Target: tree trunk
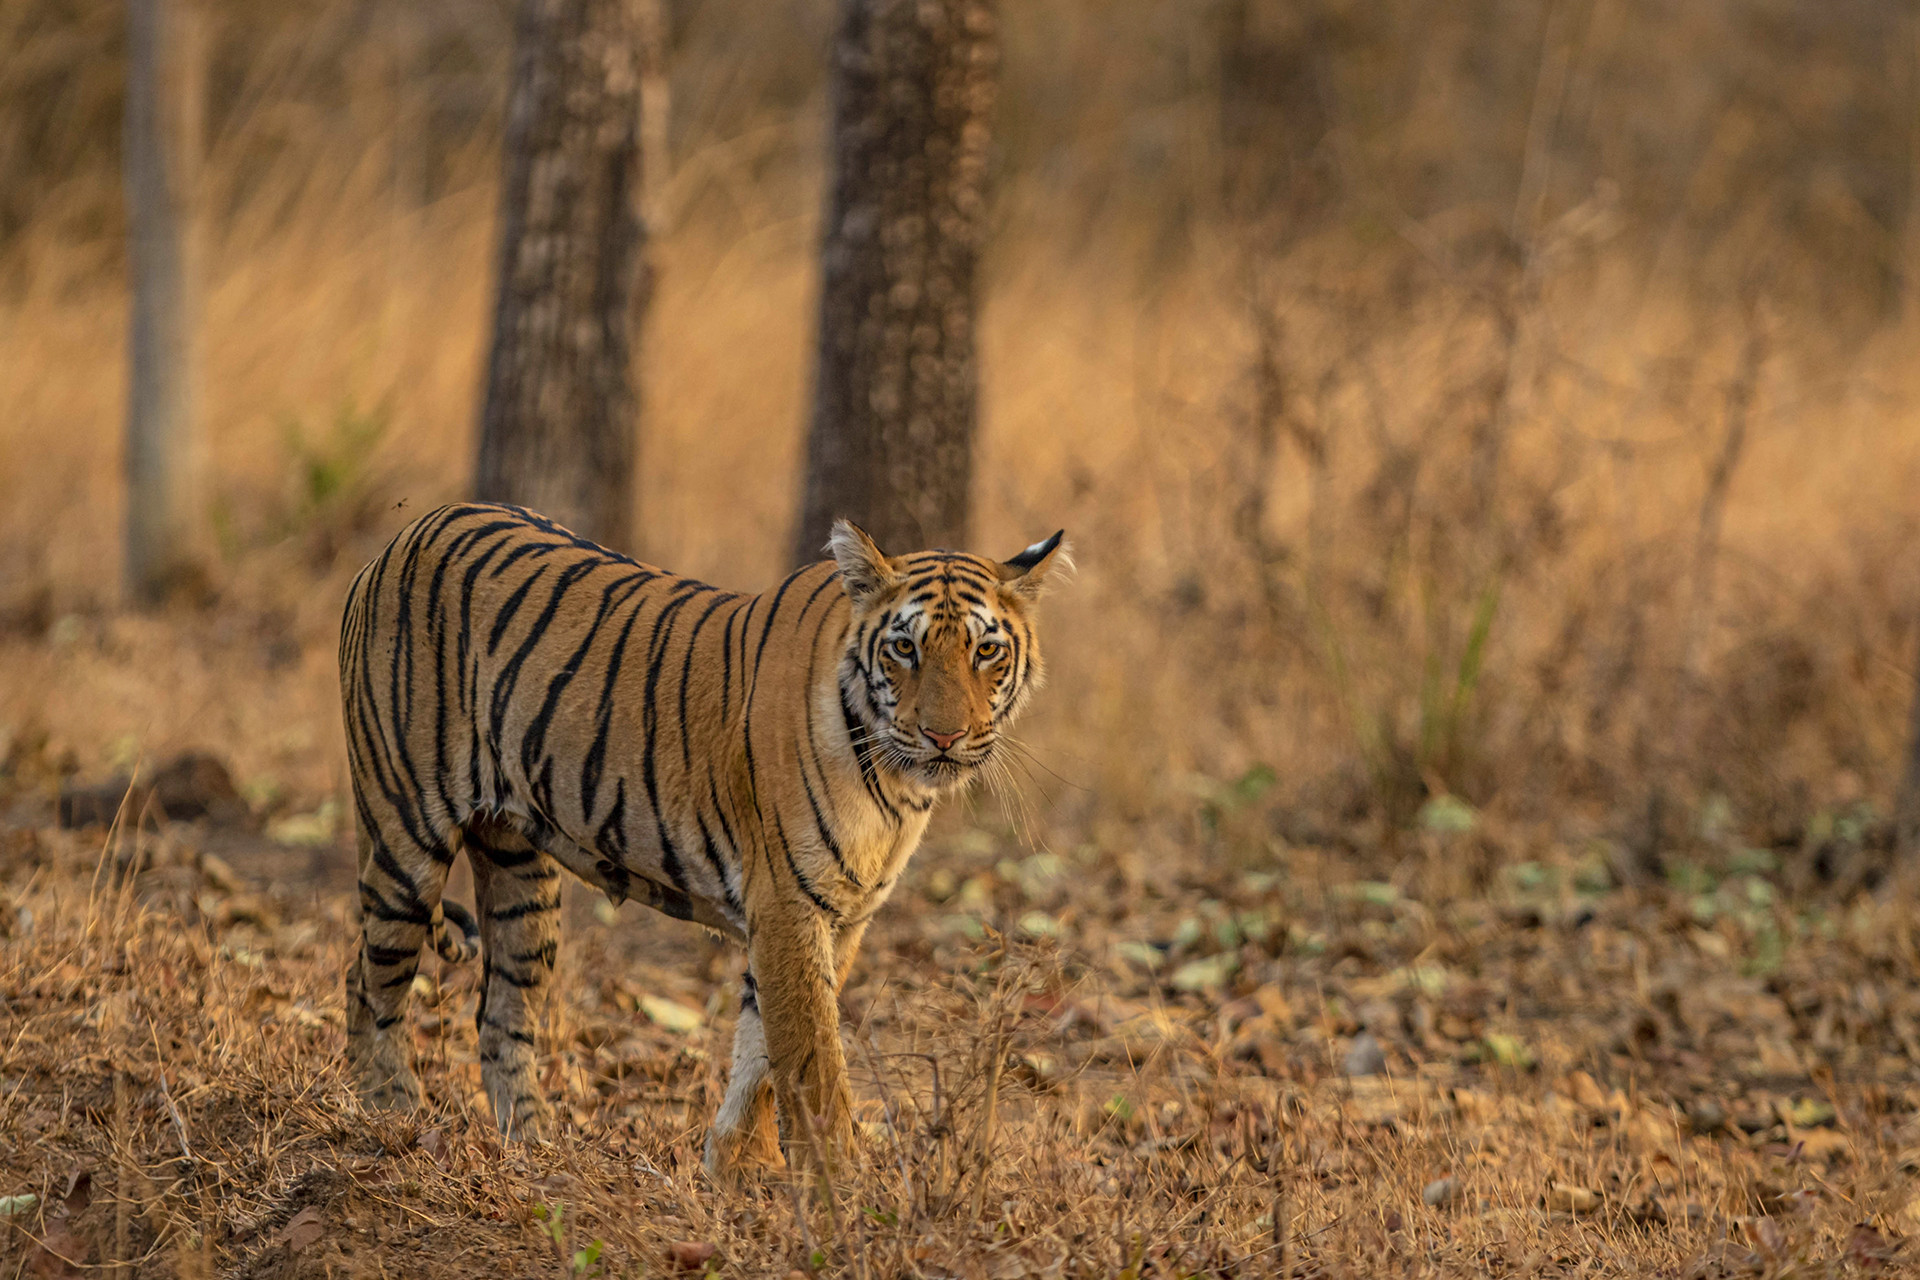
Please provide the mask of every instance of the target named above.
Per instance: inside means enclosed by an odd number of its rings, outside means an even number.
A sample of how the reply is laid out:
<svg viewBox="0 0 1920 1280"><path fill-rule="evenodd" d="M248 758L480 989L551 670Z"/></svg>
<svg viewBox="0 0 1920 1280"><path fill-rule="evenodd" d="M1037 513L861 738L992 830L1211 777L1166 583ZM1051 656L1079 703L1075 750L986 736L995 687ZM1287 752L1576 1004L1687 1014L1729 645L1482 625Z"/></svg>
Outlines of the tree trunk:
<svg viewBox="0 0 1920 1280"><path fill-rule="evenodd" d="M636 402L632 368L632 337L649 292L641 217L639 39L627 0L522 0L505 143L497 303L475 483L479 498L527 505L589 538L623 550L629 545L633 512Z"/></svg>
<svg viewBox="0 0 1920 1280"><path fill-rule="evenodd" d="M1896 802L1895 819L1896 848L1898 853L1907 859L1920 859L1920 665L1917 665L1914 691L1910 709L1907 756L1902 781Z"/></svg>
<svg viewBox="0 0 1920 1280"><path fill-rule="evenodd" d="M835 517L855 519L890 552L966 543L977 393L975 342L975 265L984 217L984 192L996 55L992 6L986 0L843 0L833 64L832 177L824 233L816 386L796 558L817 559Z"/></svg>
<svg viewBox="0 0 1920 1280"><path fill-rule="evenodd" d="M129 375L125 449L127 488L125 568L127 592L136 603L153 605L175 588L200 586L204 569L199 524L204 453L197 418L199 280L202 254L198 194L204 94L203 26L196 0L128 0L128 63L123 152L125 194L128 214L131 303L128 353Z"/></svg>

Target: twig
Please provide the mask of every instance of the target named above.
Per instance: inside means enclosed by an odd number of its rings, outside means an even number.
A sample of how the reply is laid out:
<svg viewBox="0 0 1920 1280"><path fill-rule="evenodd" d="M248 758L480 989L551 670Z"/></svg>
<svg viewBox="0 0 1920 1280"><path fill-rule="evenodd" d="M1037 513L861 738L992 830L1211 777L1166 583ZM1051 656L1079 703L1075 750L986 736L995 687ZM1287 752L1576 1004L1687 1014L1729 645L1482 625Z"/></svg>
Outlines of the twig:
<svg viewBox="0 0 1920 1280"><path fill-rule="evenodd" d="M977 1224L982 1215L990 1155L996 1129L998 1086L1005 1057L1009 1030L1004 1009L997 1018L994 1039L994 1049L987 1082L986 1112L977 1146L975 1179L972 1202L972 1217Z"/></svg>

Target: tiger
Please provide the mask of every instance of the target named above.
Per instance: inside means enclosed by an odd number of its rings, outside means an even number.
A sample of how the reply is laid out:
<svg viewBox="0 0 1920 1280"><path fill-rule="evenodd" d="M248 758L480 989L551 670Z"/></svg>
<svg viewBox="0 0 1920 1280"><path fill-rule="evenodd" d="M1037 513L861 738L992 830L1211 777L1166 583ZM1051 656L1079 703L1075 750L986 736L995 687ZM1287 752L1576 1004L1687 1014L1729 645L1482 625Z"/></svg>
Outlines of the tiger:
<svg viewBox="0 0 1920 1280"><path fill-rule="evenodd" d="M358 1096L369 1108L410 1111L422 1103L404 1020L424 946L451 961L482 960L476 1024L482 1086L497 1126L510 1140L551 1138L555 1113L536 1087L536 1014L556 968L562 868L618 903L631 899L734 940L747 951L726 1090L709 1130L703 1164L719 1183L809 1152L850 1150L853 1115L836 1000L866 930L920 843L935 804L990 764L1044 676L1035 605L1071 559L1061 531L1003 561L942 549L891 557L851 521L834 524L823 561L801 567L763 594L737 594L627 558L521 507L467 502L438 508L408 525L351 582L342 623L340 673L357 849L360 937L347 971L346 1069ZM459 852L472 869L474 912L442 897Z"/></svg>

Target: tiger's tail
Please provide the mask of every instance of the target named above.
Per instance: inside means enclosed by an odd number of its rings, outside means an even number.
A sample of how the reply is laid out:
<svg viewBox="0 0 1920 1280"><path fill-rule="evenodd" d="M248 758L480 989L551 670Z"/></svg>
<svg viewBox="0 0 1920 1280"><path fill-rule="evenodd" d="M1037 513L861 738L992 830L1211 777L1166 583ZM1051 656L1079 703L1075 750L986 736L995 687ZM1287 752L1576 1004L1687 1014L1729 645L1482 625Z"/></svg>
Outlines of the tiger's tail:
<svg viewBox="0 0 1920 1280"><path fill-rule="evenodd" d="M434 948L443 961L452 964L461 964L473 960L480 952L480 931L475 917L467 908L449 899L443 899L433 912L432 937Z"/></svg>

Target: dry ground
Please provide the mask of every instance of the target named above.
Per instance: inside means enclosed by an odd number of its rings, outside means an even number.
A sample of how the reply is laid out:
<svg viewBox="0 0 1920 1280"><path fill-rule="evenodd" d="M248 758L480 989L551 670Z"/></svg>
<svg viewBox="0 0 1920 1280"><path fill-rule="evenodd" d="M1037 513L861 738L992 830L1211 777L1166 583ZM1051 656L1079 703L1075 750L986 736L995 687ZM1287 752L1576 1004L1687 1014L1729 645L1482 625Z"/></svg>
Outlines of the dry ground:
<svg viewBox="0 0 1920 1280"><path fill-rule="evenodd" d="M1405 842L1395 882L1356 880L1339 854L1297 847L1282 873L1169 871L1120 846L1035 854L957 820L947 823L878 925L845 998L850 1052L870 1107L868 1167L838 1180L830 1201L775 1180L733 1195L710 1188L697 1166L705 1123L721 1094L737 954L688 927L576 894L549 1024L547 1084L572 1121L551 1147L503 1146L482 1114L471 1023L476 973L429 963L413 1017L431 1108L409 1119L363 1114L341 1076L342 969L349 942L347 871L335 850L283 844L245 829L174 825L127 840L60 828L32 794L16 799L0 845L0 1186L10 1223L0 1275L627 1276L709 1268L723 1274L896 1276L1896 1274L1916 1264L1913 1169L1920 1160L1920 1017L1911 893L1890 888L1852 901L1784 901L1760 854L1722 881L1694 872L1654 891L1617 889L1600 857L1544 842L1470 898L1461 871L1499 840L1524 853L1530 832L1424 833Z"/></svg>

